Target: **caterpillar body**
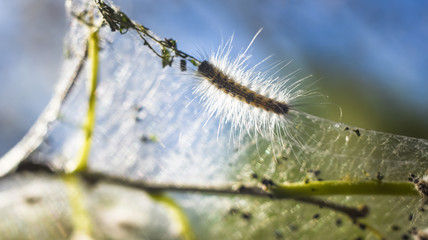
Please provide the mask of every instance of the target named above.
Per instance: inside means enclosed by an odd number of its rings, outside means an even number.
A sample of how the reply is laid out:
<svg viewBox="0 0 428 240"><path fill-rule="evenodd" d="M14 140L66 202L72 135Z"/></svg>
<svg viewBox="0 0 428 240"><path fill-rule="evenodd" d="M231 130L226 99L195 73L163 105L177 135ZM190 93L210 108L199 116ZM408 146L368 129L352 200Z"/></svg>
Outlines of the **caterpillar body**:
<svg viewBox="0 0 428 240"><path fill-rule="evenodd" d="M224 74L213 65L207 61L203 61L198 68L198 73L204 77L209 81L216 87L224 92L224 93L236 98L241 101L243 101L255 107L264 109L265 111L272 112L278 114L287 114L289 110L289 106L286 104L264 96L236 82L232 79Z"/></svg>
<svg viewBox="0 0 428 240"><path fill-rule="evenodd" d="M209 58L200 62L196 71L196 76L201 80L194 89L194 93L200 97L210 118L213 116L219 118L221 123L230 123L233 131L237 130L240 133L244 132L256 138L260 135L263 137L276 142L282 143L284 135L290 136L290 131L288 128L291 122L290 114L293 110L295 100L308 93L299 88L300 83L305 79L301 79L290 84L289 81L293 76L294 72L284 77L275 77L266 72L257 71L258 63L254 67L248 68L246 64L251 55L247 55L247 51L251 46L261 30L259 30L246 49L235 58L231 58L232 43L233 37L229 39L224 46L220 46L216 52L212 53Z"/></svg>

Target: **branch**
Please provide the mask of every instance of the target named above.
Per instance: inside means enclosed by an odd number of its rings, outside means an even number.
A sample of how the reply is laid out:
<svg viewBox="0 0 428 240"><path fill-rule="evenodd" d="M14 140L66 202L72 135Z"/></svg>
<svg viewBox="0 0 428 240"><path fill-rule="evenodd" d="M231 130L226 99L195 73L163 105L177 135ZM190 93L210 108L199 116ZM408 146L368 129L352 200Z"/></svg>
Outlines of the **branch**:
<svg viewBox="0 0 428 240"><path fill-rule="evenodd" d="M166 38L162 40L157 37L146 27L141 24L137 23L129 18L126 14L121 11L110 6L101 0L94 0L94 1L98 8L105 21L110 27L111 31L118 31L122 34L127 33L129 29L135 30L144 42L144 46L145 45L156 55L162 59L162 63L163 67L171 65L175 57L179 57L186 60L190 62L195 66L199 65L200 61L194 57L178 49L176 41L170 38ZM161 49L161 53L157 52L153 47L147 40L146 38L150 39L160 46Z"/></svg>
<svg viewBox="0 0 428 240"><path fill-rule="evenodd" d="M344 214L351 218L355 223L357 219L366 217L369 211L368 206L355 207L351 207L307 196L303 197L298 195L284 194L277 194L269 188L265 187L238 185L208 186L176 184L174 183L169 184L148 182L140 180L132 180L99 172L83 171L75 174L81 176L84 181L91 185L101 182L109 183L142 190L152 194L167 192L192 193L219 195L246 196L268 198L275 200L294 200L298 202L315 205L333 210ZM45 166L30 162L31 161L25 161L20 164L16 172L28 171L31 172L38 172L42 171L51 174L64 174L61 172L57 172Z"/></svg>
<svg viewBox="0 0 428 240"><path fill-rule="evenodd" d="M308 197L303 197L296 195L291 195L277 194L266 188L262 188L257 186L236 185L214 186L185 185L181 184L169 184L149 183L144 181L128 180L115 176L107 175L103 173L86 172L81 175L91 182L96 182L101 181L121 185L138 189L153 193L168 191L171 192L178 192L207 194L222 195L236 195L234 196L245 195L255 197L262 197L277 200L283 200L288 199L300 202L324 207L347 215L353 220L360 218L366 217L368 213L368 207L364 206L355 208L307 196Z"/></svg>

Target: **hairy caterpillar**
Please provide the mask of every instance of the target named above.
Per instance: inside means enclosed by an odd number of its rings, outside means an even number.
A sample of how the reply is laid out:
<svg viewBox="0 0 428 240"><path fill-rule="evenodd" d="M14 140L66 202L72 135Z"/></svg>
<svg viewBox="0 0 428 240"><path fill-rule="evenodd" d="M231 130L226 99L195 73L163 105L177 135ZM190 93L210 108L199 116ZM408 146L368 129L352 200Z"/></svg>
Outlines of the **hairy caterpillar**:
<svg viewBox="0 0 428 240"><path fill-rule="evenodd" d="M221 123L230 123L233 130L246 133L255 138L259 135L265 138L282 143L284 134L290 135L287 128L290 124L290 115L294 108L296 100L307 92L299 88L300 83L305 79L301 79L290 84L289 81L292 77L292 73L282 78L269 75L267 72L261 72L256 69L259 64L251 68L247 67L246 62L251 56L246 54L256 38L260 34L261 28L253 38L247 48L234 59L231 58L232 43L233 37L229 39L224 46L220 46L215 54L213 52L207 60L201 61L196 71L196 76L203 80L194 88L194 93L200 96L202 101L206 108L206 112L210 117L214 116L222 120Z"/></svg>
<svg viewBox="0 0 428 240"><path fill-rule="evenodd" d="M233 79L226 75L217 68L212 64L207 61L203 61L198 68L198 73L209 81L216 87L224 92L224 93L236 98L241 101L243 101L250 105L255 107L264 109L266 111L284 115L288 113L289 107L287 104L273 99L260 94L252 90L245 86L238 83Z"/></svg>

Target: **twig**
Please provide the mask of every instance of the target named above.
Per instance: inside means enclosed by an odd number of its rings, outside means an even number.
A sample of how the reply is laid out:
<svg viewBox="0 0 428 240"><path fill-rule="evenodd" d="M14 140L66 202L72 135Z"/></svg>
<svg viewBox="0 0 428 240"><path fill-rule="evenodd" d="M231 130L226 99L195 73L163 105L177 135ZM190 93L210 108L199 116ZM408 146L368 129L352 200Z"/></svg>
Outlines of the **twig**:
<svg viewBox="0 0 428 240"><path fill-rule="evenodd" d="M145 45L156 55L162 59L162 63L163 67L171 65L175 57L179 57L186 60L190 62L195 66L199 65L200 61L194 57L178 49L176 41L170 38L162 40L157 37L146 27L141 24L137 23L129 18L126 14L121 11L110 6L101 0L94 0L100 12L104 19L110 27L111 31L118 31L122 34L127 33L129 29L135 30L142 39ZM158 44L161 48L161 53L157 52L153 47L147 40L146 37L151 40Z"/></svg>
<svg viewBox="0 0 428 240"><path fill-rule="evenodd" d="M287 199L323 207L345 214L354 221L360 218L366 217L368 213L368 206L355 207L351 207L311 197L305 197L289 195L276 195L268 189L264 187L239 185L209 186L174 184L176 183L169 184L149 182L138 180L132 180L105 174L107 173L85 171L77 173L89 184L95 184L99 182L103 182L115 184L133 188L145 191L151 193L171 192L207 194L220 195L247 196L269 198L275 200L285 200ZM16 172L27 171L33 172L42 171L52 174L62 174L61 172L57 172L47 167L29 161L25 161L20 164Z"/></svg>
<svg viewBox="0 0 428 240"><path fill-rule="evenodd" d="M150 192L162 192L166 191L175 192L189 192L205 194L209 194L236 195L234 196L245 195L255 197L260 197L269 198L277 200L282 200L289 199L304 203L320 206L348 215L353 220L360 218L366 217L368 213L368 207L366 206L355 208L311 197L298 197L291 195L283 195L277 196L267 189L255 186L250 186L240 185L239 187L227 185L225 186L205 186L191 185L169 184L150 183L142 181L131 181L119 177L103 174L105 173L91 173L87 172L81 174L86 178L90 179L92 181L102 181L126 186Z"/></svg>

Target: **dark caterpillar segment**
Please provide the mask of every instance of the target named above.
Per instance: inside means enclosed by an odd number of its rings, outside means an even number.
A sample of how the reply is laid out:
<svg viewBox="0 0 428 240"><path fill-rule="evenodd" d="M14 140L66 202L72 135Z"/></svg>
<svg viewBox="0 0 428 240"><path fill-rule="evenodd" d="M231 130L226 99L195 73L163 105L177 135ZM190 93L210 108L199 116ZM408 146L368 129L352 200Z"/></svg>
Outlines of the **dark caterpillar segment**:
<svg viewBox="0 0 428 240"><path fill-rule="evenodd" d="M197 72L209 81L215 86L227 94L255 107L264 109L264 110L278 114L287 114L289 110L289 106L286 104L264 96L241 85L232 80L232 79L217 69L217 68L207 61L203 61L199 66Z"/></svg>

